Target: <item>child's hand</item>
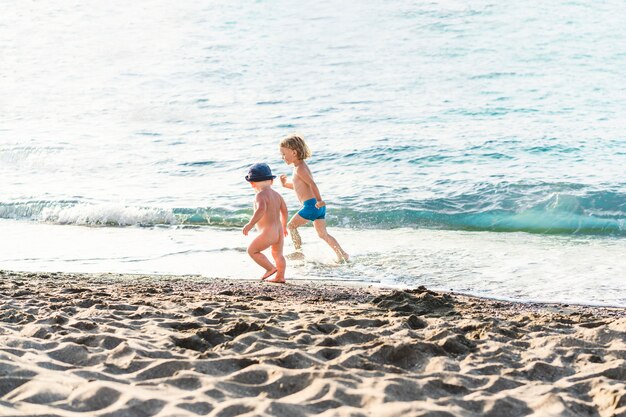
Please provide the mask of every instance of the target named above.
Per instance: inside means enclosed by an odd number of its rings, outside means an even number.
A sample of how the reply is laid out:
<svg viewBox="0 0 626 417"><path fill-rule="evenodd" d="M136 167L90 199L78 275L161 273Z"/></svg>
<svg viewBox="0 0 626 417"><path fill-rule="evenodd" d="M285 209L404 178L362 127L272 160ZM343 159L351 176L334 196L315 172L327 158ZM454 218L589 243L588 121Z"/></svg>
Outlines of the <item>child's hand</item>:
<svg viewBox="0 0 626 417"><path fill-rule="evenodd" d="M250 230L251 230L253 226L249 223L243 227L243 231L242 229L244 235L247 236Z"/></svg>
<svg viewBox="0 0 626 417"><path fill-rule="evenodd" d="M326 204L325 202L320 200L321 201L316 202L315 207L319 209L320 208L325 206Z"/></svg>
<svg viewBox="0 0 626 417"><path fill-rule="evenodd" d="M287 176L284 174L281 174L279 177L282 185L284 188L287 181Z"/></svg>
<svg viewBox="0 0 626 417"><path fill-rule="evenodd" d="M287 237L288 236L288 232L287 228L283 227L283 231L284 237Z"/></svg>

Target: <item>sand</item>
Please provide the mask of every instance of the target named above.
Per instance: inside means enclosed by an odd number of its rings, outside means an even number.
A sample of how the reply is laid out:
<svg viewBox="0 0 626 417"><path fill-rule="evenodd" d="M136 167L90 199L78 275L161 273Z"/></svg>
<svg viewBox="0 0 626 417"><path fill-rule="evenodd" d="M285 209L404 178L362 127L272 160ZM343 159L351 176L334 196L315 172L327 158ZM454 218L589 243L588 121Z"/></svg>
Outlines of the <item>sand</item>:
<svg viewBox="0 0 626 417"><path fill-rule="evenodd" d="M511 303L429 291L424 288L398 290L317 282L292 281L286 285L183 277L24 273L0 271L0 415L5 416L278 416L511 416L626 416L626 309L559 305Z"/></svg>

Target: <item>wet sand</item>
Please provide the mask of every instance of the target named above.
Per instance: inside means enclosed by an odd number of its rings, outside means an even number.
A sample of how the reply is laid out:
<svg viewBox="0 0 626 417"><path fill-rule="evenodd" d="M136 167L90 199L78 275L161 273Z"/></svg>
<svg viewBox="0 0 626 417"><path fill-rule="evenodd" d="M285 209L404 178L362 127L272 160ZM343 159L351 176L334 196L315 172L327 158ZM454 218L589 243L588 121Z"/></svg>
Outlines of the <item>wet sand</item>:
<svg viewBox="0 0 626 417"><path fill-rule="evenodd" d="M509 416L626 416L626 309L562 305L512 303L430 291L425 288L397 290L319 282L292 281L285 285L235 280L210 280L198 277L179 277L0 272L0 415L5 416L268 416Z"/></svg>

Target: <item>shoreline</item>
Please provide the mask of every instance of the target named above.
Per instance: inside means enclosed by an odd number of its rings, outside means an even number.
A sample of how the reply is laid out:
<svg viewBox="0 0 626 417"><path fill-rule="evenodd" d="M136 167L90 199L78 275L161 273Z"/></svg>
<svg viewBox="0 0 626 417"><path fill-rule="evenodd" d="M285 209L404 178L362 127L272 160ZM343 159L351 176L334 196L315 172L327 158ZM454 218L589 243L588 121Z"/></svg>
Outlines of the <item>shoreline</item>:
<svg viewBox="0 0 626 417"><path fill-rule="evenodd" d="M626 239L593 241L577 236L559 238L518 233L481 233L444 230L399 228L386 230L344 228L338 236L354 256L351 265L335 264L332 252L311 228L302 232L307 260L288 262L287 278L327 279L363 282L386 286L425 285L434 290L450 291L505 301L554 302L626 307L626 284L615 271L626 270ZM189 275L235 279L260 277L262 270L244 254L249 241L237 232L208 227L201 230L130 227L121 228L107 227L94 228L67 225L62 226L14 221L0 222L0 233L19 236L18 245L7 239L2 246L5 255L3 269L30 272L65 271L69 273L121 273ZM68 243L61 249L55 243L60 237ZM97 259L108 259L105 266Z"/></svg>
<svg viewBox="0 0 626 417"><path fill-rule="evenodd" d="M197 274L120 273L102 272L60 272L38 271L6 270L0 269L0 277L9 274L15 274L26 277L81 277L86 278L105 277L113 281L117 280L125 282L130 282L134 280L141 280L153 282L165 281L170 282L178 280L192 281L198 284L208 284L214 281L222 281L228 283L257 283L261 280L244 278L240 279L213 277ZM578 302L526 301L481 295L459 291L445 290L430 287L427 289L441 294L445 294L490 302L497 302L515 305L524 305L536 308L587 308L611 311L626 311L626 306L621 306L609 304L598 304ZM406 285L391 285L344 279L314 279L288 278L286 283L289 285L336 286L376 289L383 291L401 291L413 288L426 287L422 285L414 287Z"/></svg>
<svg viewBox="0 0 626 417"><path fill-rule="evenodd" d="M210 279L196 276L45 273L0 271L0 415L53 415L74 416L85 412L99 416L154 415L267 416L369 416L476 416L571 415L614 416L626 414L626 308L546 303L519 303L429 290L423 287L405 290L342 282L291 280L285 285L246 280Z"/></svg>

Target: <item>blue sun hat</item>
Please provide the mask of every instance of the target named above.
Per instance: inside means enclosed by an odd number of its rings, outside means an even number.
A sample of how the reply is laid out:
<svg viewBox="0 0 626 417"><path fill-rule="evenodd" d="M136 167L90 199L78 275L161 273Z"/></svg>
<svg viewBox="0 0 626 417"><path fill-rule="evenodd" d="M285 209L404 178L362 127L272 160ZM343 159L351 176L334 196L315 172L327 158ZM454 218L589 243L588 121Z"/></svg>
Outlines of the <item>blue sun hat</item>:
<svg viewBox="0 0 626 417"><path fill-rule="evenodd" d="M254 163L249 169L248 173L245 177L246 181L251 182L258 182L275 179L277 177L272 174L270 167L265 163Z"/></svg>

